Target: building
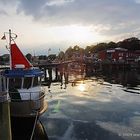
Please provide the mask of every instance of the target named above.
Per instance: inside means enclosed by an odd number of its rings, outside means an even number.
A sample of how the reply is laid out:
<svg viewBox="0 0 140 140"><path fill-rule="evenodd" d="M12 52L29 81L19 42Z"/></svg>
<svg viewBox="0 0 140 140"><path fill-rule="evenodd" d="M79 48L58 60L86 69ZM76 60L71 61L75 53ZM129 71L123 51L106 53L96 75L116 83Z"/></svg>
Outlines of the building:
<svg viewBox="0 0 140 140"><path fill-rule="evenodd" d="M140 50L132 51L122 48L115 48L113 49L103 50L99 52L98 53L98 59L100 59L102 61L106 60L110 60L112 62L125 62L129 63L137 61L139 61L140 57Z"/></svg>

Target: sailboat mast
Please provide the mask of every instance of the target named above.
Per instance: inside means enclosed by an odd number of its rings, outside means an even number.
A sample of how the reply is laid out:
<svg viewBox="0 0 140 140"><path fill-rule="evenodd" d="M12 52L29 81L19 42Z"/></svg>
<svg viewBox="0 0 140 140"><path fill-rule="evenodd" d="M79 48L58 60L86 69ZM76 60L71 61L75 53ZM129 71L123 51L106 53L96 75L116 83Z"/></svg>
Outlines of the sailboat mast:
<svg viewBox="0 0 140 140"><path fill-rule="evenodd" d="M9 29L9 43L10 55L10 69L12 69L12 65L11 56L11 29Z"/></svg>

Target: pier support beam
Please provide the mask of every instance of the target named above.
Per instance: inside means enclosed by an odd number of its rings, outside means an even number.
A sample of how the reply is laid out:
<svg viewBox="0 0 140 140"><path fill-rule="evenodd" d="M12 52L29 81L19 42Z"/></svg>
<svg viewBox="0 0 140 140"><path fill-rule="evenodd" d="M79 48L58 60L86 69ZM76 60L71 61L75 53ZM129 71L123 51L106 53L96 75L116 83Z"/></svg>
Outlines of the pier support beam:
<svg viewBox="0 0 140 140"><path fill-rule="evenodd" d="M1 95L0 97L0 140L12 140L11 128L10 115L10 106L8 101L1 101L3 97Z"/></svg>
<svg viewBox="0 0 140 140"><path fill-rule="evenodd" d="M58 68L56 66L55 73L55 79L57 82L58 78Z"/></svg>
<svg viewBox="0 0 140 140"><path fill-rule="evenodd" d="M45 67L44 69L44 77L45 75L44 79L45 83L47 80L47 72Z"/></svg>

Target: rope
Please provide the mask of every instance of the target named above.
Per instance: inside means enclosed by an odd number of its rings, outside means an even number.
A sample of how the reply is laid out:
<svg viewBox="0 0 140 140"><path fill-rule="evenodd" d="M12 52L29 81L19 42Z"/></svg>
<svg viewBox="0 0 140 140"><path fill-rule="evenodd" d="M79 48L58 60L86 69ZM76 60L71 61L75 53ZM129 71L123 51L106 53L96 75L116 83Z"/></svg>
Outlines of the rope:
<svg viewBox="0 0 140 140"><path fill-rule="evenodd" d="M32 132L30 139L31 140L33 139L34 131L35 133L35 128L37 123L38 115L38 111L37 111L34 124Z"/></svg>
<svg viewBox="0 0 140 140"><path fill-rule="evenodd" d="M44 135L46 139L47 140L49 140L48 136L45 129L43 124L42 123L40 119L39 120L39 121L42 127L44 134Z"/></svg>

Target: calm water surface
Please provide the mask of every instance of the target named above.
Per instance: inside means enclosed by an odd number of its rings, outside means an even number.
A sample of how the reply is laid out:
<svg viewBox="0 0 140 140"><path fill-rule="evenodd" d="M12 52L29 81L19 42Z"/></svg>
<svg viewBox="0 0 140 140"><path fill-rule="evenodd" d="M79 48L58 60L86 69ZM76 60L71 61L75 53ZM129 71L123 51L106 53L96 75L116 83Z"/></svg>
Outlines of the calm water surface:
<svg viewBox="0 0 140 140"><path fill-rule="evenodd" d="M65 90L65 86L60 87L60 83L53 83L49 91L47 87L45 87L48 92L46 101L47 99L49 106L48 112L44 113L40 119L42 122L48 135L50 140L140 140L140 75L135 70L130 72L118 73L99 76L95 76L82 80L78 80L74 83L70 82Z"/></svg>

